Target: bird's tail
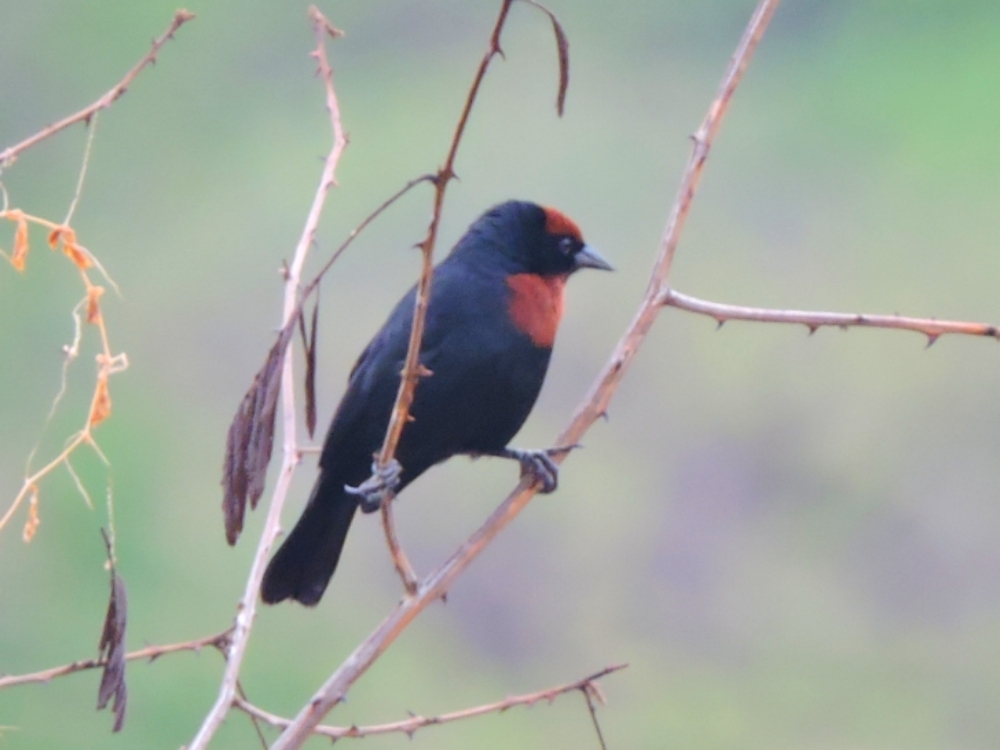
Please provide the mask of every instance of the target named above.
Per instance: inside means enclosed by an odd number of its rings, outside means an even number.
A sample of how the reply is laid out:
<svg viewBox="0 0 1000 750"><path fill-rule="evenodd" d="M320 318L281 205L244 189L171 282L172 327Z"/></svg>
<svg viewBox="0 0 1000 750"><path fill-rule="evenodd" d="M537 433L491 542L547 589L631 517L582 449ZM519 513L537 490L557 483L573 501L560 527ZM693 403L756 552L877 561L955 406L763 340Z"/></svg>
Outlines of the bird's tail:
<svg viewBox="0 0 1000 750"><path fill-rule="evenodd" d="M291 532L269 563L264 575L261 592L263 602L273 604L288 598L294 599L307 606L313 606L320 600L335 570L352 520L358 504L355 498L345 493L342 480L336 478L329 472L321 472L304 512Z"/></svg>

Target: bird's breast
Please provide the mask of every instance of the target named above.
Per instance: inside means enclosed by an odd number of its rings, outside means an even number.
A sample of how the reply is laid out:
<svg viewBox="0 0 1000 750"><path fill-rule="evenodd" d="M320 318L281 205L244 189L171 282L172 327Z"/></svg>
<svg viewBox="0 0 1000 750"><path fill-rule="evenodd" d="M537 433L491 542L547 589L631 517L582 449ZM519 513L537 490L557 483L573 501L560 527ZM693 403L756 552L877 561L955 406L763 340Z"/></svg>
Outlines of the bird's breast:
<svg viewBox="0 0 1000 750"><path fill-rule="evenodd" d="M510 275L506 280L510 294L508 311L515 328L527 335L536 346L549 348L553 346L558 326L563 313L566 276L552 276L546 277L535 274L525 273Z"/></svg>

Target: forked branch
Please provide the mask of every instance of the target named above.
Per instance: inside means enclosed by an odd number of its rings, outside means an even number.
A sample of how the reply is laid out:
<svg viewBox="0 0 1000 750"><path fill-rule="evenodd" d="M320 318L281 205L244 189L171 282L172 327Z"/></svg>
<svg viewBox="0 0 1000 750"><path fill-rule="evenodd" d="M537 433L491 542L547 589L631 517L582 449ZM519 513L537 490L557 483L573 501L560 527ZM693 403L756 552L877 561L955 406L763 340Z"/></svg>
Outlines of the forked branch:
<svg viewBox="0 0 1000 750"><path fill-rule="evenodd" d="M953 321L862 313L844 313L757 308L731 305L703 300L666 288L660 298L662 304L713 318L720 326L729 320L740 320L805 325L811 334L821 327L838 327L844 329L851 327L864 327L909 330L921 333L927 337L929 347L943 334L959 334L1000 339L1000 331L996 326L975 322Z"/></svg>

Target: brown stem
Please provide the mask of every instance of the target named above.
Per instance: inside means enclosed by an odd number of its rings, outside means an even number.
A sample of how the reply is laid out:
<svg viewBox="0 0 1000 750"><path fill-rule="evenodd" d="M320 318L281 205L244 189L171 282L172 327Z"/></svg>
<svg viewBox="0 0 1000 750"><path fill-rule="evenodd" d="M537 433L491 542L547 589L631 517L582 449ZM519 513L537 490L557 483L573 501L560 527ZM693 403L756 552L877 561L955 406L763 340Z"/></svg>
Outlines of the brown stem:
<svg viewBox="0 0 1000 750"><path fill-rule="evenodd" d="M183 10L177 10L167 30L153 42L150 50L126 75L119 83L92 104L73 114L55 123L51 124L24 140L0 152L0 168L11 163L20 153L69 126L82 121L89 122L90 118L98 111L109 107L126 92L131 83L146 66L153 64L160 49L182 25L195 17L193 13Z"/></svg>

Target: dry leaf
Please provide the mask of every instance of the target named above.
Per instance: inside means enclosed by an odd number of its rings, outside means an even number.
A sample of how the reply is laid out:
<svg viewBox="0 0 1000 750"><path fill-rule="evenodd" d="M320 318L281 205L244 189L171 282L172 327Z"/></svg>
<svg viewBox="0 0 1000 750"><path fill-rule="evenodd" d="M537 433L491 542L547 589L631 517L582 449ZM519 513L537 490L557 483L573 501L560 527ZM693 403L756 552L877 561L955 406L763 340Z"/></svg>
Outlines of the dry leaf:
<svg viewBox="0 0 1000 750"><path fill-rule="evenodd" d="M272 347L262 368L258 371L250 388L243 398L228 431L222 484L224 489L223 508L225 530L228 543L234 546L242 530L247 501L254 509L264 489L268 464L272 453L276 409L280 386L283 357L295 330L295 319L281 331L277 341Z"/></svg>
<svg viewBox="0 0 1000 750"><path fill-rule="evenodd" d="M96 390L89 419L89 426L94 427L111 415L111 400L108 387L108 378L106 373L101 373L98 378Z"/></svg>
<svg viewBox="0 0 1000 750"><path fill-rule="evenodd" d="M29 501L28 518L23 529L22 538L25 543L31 542L40 524L40 517L38 512L39 498L37 486L31 486L31 496Z"/></svg>
<svg viewBox="0 0 1000 750"><path fill-rule="evenodd" d="M63 249L65 254L70 258L79 269L84 270L93 266L93 262L84 248L74 242L70 242L68 239L64 243Z"/></svg>
<svg viewBox="0 0 1000 750"><path fill-rule="evenodd" d="M98 711L104 709L113 698L113 711L115 718L113 732L119 732L124 723L127 700L127 688L125 680L126 655L125 642L127 623L127 596L125 584L114 565L110 542L102 529L108 549L108 560L111 572L111 594L99 646L99 657L104 663L104 669L100 683L97 706Z"/></svg>
<svg viewBox="0 0 1000 750"><path fill-rule="evenodd" d="M17 220L17 226L15 234L15 239L14 250L12 255L10 261L14 268L19 271L24 271L26 258L29 251L29 233L28 224L23 214L20 214Z"/></svg>
<svg viewBox="0 0 1000 750"><path fill-rule="evenodd" d="M105 291L103 287L94 285L87 288L87 322L91 324L95 324L99 322L101 314L99 304L99 300Z"/></svg>
<svg viewBox="0 0 1000 750"><path fill-rule="evenodd" d="M64 233L73 232L66 227L57 227L51 231L48 236L48 243L53 250L57 248L60 240Z"/></svg>

